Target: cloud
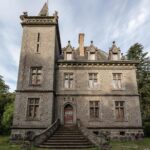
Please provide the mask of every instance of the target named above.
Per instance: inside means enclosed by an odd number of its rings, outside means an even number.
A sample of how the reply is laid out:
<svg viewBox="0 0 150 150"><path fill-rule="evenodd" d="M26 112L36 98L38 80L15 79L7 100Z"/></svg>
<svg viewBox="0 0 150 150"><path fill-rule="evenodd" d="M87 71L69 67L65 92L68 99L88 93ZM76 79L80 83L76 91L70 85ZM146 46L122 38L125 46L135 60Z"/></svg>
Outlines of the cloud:
<svg viewBox="0 0 150 150"><path fill-rule="evenodd" d="M61 39L62 47L66 46L68 40L72 41L71 42L72 46L77 47L78 45L78 32L85 32L85 45L89 45L91 40L93 40L95 45L99 48L108 52L108 50L114 40L124 53L127 51L130 46L137 42L143 44L145 48L145 51L149 51L150 45L149 46L150 33L148 32L150 28L150 1L148 0L108 0L93 0L95 1L88 0L84 1L64 0L49 1L49 6L50 14L52 15L56 9L59 13L59 22ZM29 15L37 15L45 2L45 0L39 0L41 1L33 0L14 0L12 1L8 0L0 1L0 29L1 27L0 38L1 42L0 47L0 75L3 75L6 82L11 88L12 91L15 90L18 71L19 59L20 52L21 46L22 30L19 17L23 11L28 11Z"/></svg>

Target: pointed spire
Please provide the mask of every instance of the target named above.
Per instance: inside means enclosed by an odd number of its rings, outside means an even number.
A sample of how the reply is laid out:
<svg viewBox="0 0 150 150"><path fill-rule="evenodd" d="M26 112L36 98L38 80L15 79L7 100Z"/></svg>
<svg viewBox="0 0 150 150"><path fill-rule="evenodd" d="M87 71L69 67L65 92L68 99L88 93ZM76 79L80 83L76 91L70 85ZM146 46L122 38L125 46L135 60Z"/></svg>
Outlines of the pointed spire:
<svg viewBox="0 0 150 150"><path fill-rule="evenodd" d="M48 16L49 15L48 8L48 2L46 2L41 10L39 14L39 16Z"/></svg>

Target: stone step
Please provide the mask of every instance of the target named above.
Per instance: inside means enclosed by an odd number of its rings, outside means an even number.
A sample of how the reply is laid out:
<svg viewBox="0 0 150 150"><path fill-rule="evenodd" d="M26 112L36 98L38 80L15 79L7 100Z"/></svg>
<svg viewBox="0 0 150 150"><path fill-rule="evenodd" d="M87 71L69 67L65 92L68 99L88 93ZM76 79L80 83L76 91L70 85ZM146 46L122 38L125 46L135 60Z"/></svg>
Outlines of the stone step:
<svg viewBox="0 0 150 150"><path fill-rule="evenodd" d="M61 140L62 139L68 140L66 139L71 140L75 140L80 139L78 140L85 139L85 137L80 136L82 137L62 137L64 136L54 137L54 136L48 139L52 140L55 139Z"/></svg>
<svg viewBox="0 0 150 150"><path fill-rule="evenodd" d="M86 139L66 139L68 140L64 139L56 139L58 140L53 139L49 139L46 141L51 142L79 142L83 141L83 142L88 140Z"/></svg>
<svg viewBox="0 0 150 150"><path fill-rule="evenodd" d="M55 135L83 135L80 133L65 133L61 132L60 134L60 132L56 132Z"/></svg>
<svg viewBox="0 0 150 150"><path fill-rule="evenodd" d="M55 146L43 145L38 146L41 148L45 148L56 149L66 149L64 150L71 149L82 149L93 148L93 144L92 146L90 145L86 145L72 146L61 146L57 145Z"/></svg>
<svg viewBox="0 0 150 150"><path fill-rule="evenodd" d="M60 127L54 134L53 136L47 139L44 143L39 146L39 147L43 148L58 149L80 149L93 147L93 144L87 139L84 136L77 127Z"/></svg>
<svg viewBox="0 0 150 150"><path fill-rule="evenodd" d="M50 142L45 142L41 145L55 145L53 146L58 145L60 145L58 146L63 145L64 147L64 145L68 146L66 145L75 145L73 146L78 145L90 145L92 144L87 141L88 142L83 142L81 141L79 142L75 143L77 142L73 142L69 143L71 142L66 142L62 143L60 142L56 143L52 142L54 143Z"/></svg>

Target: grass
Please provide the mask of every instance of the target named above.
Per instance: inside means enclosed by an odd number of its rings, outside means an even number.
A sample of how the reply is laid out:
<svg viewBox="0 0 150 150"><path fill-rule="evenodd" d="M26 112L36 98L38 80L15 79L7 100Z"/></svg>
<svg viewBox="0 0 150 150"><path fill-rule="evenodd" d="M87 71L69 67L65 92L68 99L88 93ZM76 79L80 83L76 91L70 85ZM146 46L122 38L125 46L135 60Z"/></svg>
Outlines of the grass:
<svg viewBox="0 0 150 150"><path fill-rule="evenodd" d="M112 150L150 150L150 138L144 138L144 140L138 141L131 141L123 142L113 141L111 142ZM0 150L23 150L22 147L22 145L18 145L12 144L9 142L9 140L8 136L0 136ZM44 149L35 148L30 149L33 150L42 150ZM93 149L88 149L91 150L98 150L98 148L91 148ZM45 148L44 150L46 150Z"/></svg>

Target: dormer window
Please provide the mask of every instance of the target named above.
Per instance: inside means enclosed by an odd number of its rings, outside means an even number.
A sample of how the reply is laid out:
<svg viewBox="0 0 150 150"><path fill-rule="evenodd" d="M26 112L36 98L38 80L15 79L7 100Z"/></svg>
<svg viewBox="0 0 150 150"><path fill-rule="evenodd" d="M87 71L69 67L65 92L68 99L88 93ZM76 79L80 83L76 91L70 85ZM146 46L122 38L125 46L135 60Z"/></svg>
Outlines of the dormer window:
<svg viewBox="0 0 150 150"><path fill-rule="evenodd" d="M68 60L72 60L72 53L71 52L67 52L66 55L66 59Z"/></svg>
<svg viewBox="0 0 150 150"><path fill-rule="evenodd" d="M95 52L91 52L89 56L89 60L96 60Z"/></svg>

